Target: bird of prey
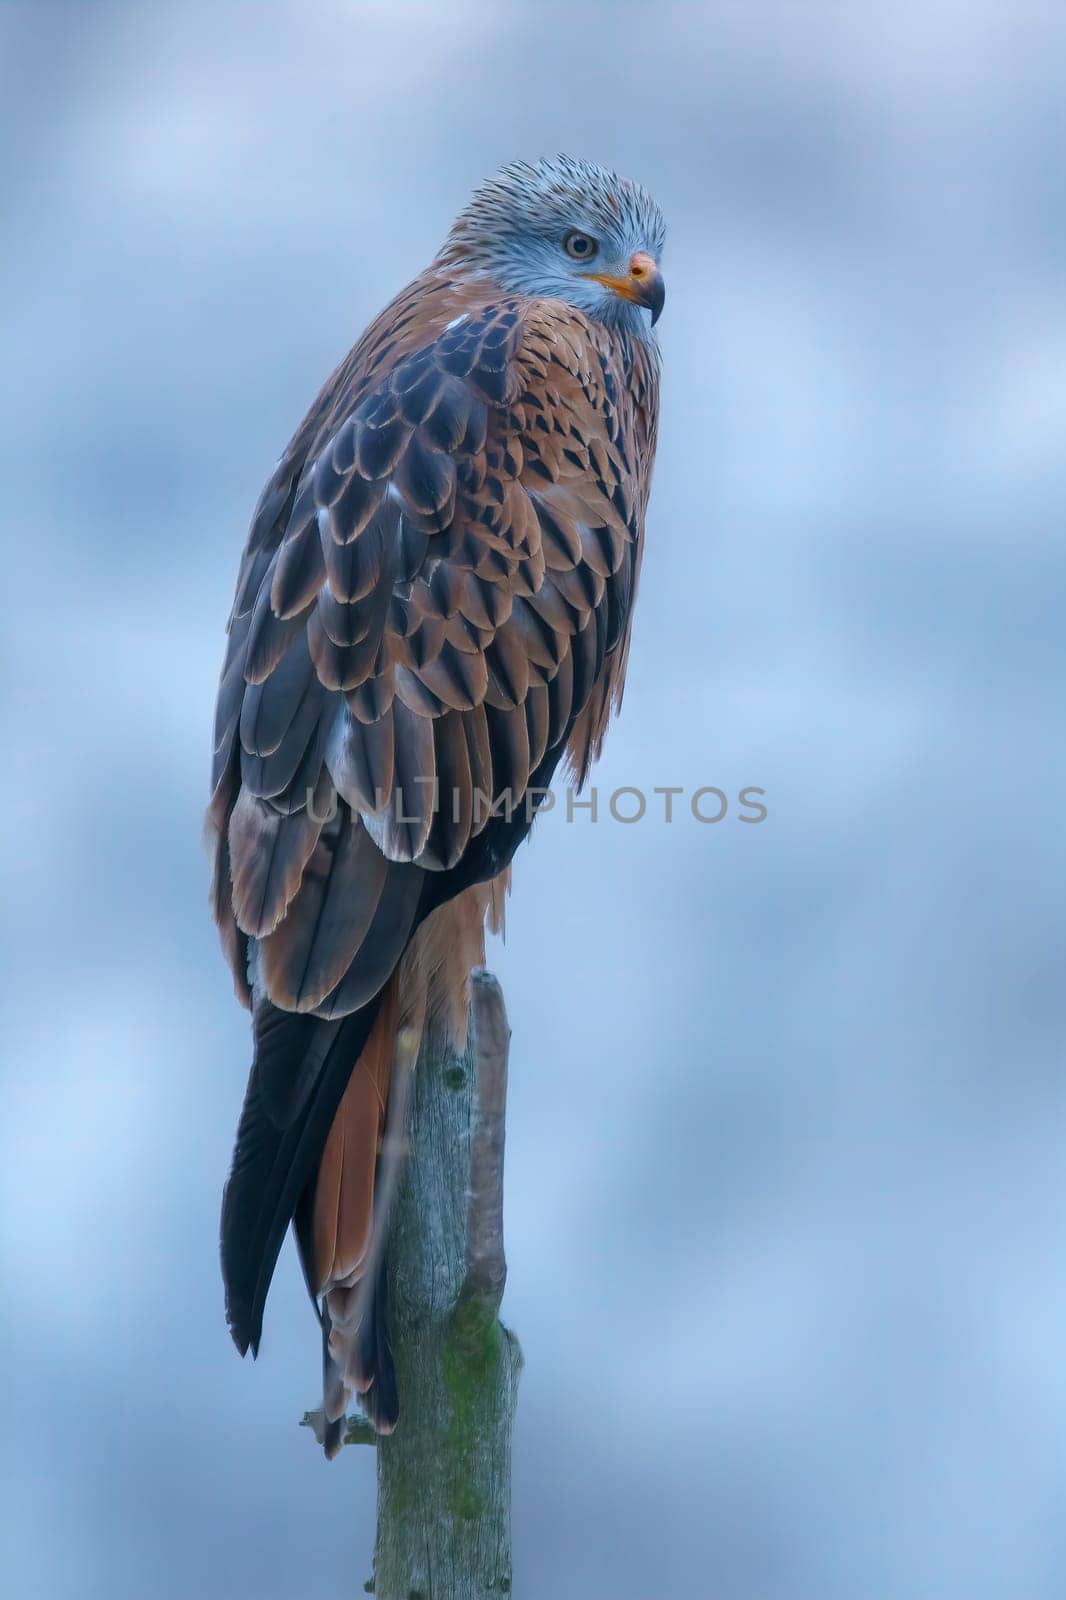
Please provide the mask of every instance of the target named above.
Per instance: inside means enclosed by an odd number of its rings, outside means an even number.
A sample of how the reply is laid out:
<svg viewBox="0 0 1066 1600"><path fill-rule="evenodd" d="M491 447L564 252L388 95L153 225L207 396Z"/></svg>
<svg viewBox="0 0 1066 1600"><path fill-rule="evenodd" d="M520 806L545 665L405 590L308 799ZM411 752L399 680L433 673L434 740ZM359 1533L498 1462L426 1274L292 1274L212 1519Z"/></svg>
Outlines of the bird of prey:
<svg viewBox="0 0 1066 1600"><path fill-rule="evenodd" d="M326 382L273 471L255 510L238 578L218 699L208 836L214 857L213 909L239 998L253 1011L254 1056L222 1209L221 1246L228 1323L239 1352L258 1351L267 1289L290 1222L323 1331L327 1455L336 1452L346 1401L354 1390L380 1432L395 1426L399 1403L386 1333L384 1229L387 1133L429 1024L464 1044L471 968L483 959L484 927L498 918L512 858L561 763L583 782L623 689L657 426L659 354L652 328L663 307L663 215L644 188L593 164L564 157L507 166L476 190L432 264L388 305Z"/></svg>

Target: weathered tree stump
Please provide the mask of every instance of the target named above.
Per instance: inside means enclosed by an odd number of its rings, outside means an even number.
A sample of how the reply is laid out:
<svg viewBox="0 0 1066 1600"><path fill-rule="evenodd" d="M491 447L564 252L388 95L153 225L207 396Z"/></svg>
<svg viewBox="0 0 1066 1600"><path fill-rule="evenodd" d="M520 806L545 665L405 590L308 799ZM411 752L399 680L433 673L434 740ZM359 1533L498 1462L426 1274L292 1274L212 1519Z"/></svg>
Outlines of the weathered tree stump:
<svg viewBox="0 0 1066 1600"><path fill-rule="evenodd" d="M520 1345L498 1316L506 1275L503 1235L503 1166L509 1029L500 986L488 972L474 973L470 1034L466 1054L460 1058L438 1038L426 1038L415 1074L408 1113L409 1153L392 1208L388 1237L389 1325L402 1410L395 1433L377 1440L364 1419L348 1419L344 1442L377 1444L378 1516L373 1578L365 1586L381 1600L487 1600L511 1592L511 1440L521 1362Z"/></svg>

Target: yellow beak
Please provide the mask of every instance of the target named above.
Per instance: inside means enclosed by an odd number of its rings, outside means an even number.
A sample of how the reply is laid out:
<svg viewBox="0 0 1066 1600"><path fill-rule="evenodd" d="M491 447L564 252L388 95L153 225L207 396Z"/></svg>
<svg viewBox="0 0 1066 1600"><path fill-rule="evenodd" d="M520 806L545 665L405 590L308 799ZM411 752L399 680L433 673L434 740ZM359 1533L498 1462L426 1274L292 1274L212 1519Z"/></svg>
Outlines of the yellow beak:
<svg viewBox="0 0 1066 1600"><path fill-rule="evenodd" d="M604 285L621 298L650 309L653 327L662 312L665 299L665 284L661 273L653 258L648 253L640 251L631 258L628 275L621 277L592 273L583 275Z"/></svg>

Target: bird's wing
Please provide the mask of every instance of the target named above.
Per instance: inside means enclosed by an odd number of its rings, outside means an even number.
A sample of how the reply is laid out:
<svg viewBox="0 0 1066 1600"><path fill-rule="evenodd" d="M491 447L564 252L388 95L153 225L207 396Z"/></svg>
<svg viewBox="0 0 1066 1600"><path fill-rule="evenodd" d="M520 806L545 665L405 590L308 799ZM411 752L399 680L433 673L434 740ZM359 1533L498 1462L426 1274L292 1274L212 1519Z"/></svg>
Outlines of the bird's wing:
<svg viewBox="0 0 1066 1600"><path fill-rule="evenodd" d="M425 905L424 876L434 874L433 902L495 875L513 853L513 819L567 751L580 774L595 753L624 671L655 428L656 357L649 348L612 335L556 301L522 299L440 278L417 282L382 316L328 384L281 460L255 512L238 584L218 702L211 825L216 839L215 910L239 992L248 1001L248 941L257 942L257 986L276 1006L329 1018L353 1011L384 984Z"/></svg>
<svg viewBox="0 0 1066 1600"><path fill-rule="evenodd" d="M254 1005L255 1055L223 1209L222 1249L229 1321L239 1348L257 1347L266 1292L283 1235L293 1214L322 1198L326 1243L304 1236L303 1257L314 1294L326 1290L373 1235L366 1182L360 1208L330 1200L323 1152L343 1101L352 1100L361 1149L344 1152L344 1171L372 1172L389 1054L364 1072L401 958L425 943L434 909L499 876L530 827L536 797L566 755L581 773L595 751L623 675L655 426L656 357L649 348L612 335L556 302L523 300L437 276L418 281L385 311L328 382L277 467L257 507L241 569L218 702L214 787L208 822L215 841L214 907L239 994Z"/></svg>

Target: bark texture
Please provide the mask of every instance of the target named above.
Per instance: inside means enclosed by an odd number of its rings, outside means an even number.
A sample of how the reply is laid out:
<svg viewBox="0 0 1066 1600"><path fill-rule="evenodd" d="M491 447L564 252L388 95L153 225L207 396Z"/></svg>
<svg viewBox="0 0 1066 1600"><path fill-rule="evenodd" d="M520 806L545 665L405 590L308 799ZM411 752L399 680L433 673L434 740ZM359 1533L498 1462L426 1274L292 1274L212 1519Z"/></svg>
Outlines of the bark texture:
<svg viewBox="0 0 1066 1600"><path fill-rule="evenodd" d="M518 1342L497 1316L506 1278L502 1216L504 1136L509 1030L500 986L490 973L475 973L470 1036L466 1054L459 1058L437 1038L427 1038L416 1072L409 1114L409 1156L394 1205L388 1247L390 1329L401 1404L400 1422L393 1435L377 1440L378 1518L373 1577L366 1587L381 1600L488 1600L511 1592L511 1442L521 1358ZM353 1418L346 1429L345 1442L368 1442L368 1426Z"/></svg>

